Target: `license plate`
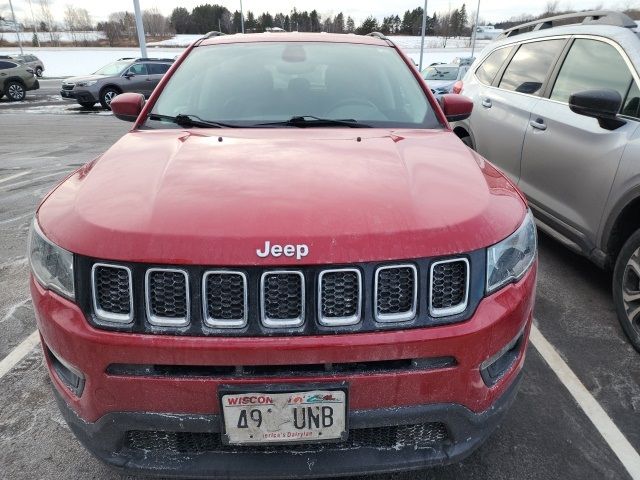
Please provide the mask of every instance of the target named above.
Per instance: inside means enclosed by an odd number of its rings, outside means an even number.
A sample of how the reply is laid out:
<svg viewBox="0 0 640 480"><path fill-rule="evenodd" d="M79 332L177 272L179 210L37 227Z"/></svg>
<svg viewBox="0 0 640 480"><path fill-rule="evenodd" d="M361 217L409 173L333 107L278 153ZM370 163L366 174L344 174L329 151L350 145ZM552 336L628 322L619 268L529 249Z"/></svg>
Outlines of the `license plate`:
<svg viewBox="0 0 640 480"><path fill-rule="evenodd" d="M62 91L61 93L63 97L69 97L69 93L65 91Z"/></svg>
<svg viewBox="0 0 640 480"><path fill-rule="evenodd" d="M227 444L257 444L298 442L299 443L329 441L339 439L346 439L346 390L312 390L308 391L281 393L235 393L223 394L221 398L225 430L223 438Z"/></svg>

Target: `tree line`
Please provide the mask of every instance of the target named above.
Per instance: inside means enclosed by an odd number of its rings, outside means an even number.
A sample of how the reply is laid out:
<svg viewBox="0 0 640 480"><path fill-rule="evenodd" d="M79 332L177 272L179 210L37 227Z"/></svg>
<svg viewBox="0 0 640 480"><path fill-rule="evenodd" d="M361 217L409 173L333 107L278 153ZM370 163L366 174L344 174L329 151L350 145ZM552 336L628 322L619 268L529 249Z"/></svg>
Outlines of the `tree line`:
<svg viewBox="0 0 640 480"><path fill-rule="evenodd" d="M390 35L419 35L421 32L423 9L419 7L413 10L407 10L402 17L395 15L385 17L381 23L374 16L369 16L357 26L353 18L341 12L333 16L322 17L315 9L311 11L299 11L295 8L290 12L272 14L268 12L257 15L250 11L245 13L244 32L264 32L276 28L287 31L367 34L376 31ZM183 7L176 7L169 17L169 23L177 34L202 34L215 30L230 34L242 32L241 13L237 10L232 12L223 6L214 4L204 4L189 10ZM461 8L438 15L434 13L431 17L427 16L427 35L462 36L471 34L466 4L462 4Z"/></svg>

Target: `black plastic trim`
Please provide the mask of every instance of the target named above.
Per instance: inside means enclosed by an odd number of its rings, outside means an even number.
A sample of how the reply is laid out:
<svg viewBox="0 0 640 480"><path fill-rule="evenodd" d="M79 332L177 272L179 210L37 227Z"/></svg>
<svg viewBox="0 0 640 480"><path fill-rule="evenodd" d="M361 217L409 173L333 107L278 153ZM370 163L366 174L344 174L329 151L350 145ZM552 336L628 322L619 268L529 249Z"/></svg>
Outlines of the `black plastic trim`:
<svg viewBox="0 0 640 480"><path fill-rule="evenodd" d="M522 377L521 373L490 408L480 413L475 413L460 404L435 404L373 410L349 411L349 429L354 429L433 422L440 422L446 425L451 440L432 448L416 449L409 447L396 449L360 448L353 450L332 449L329 445L315 447L301 455L271 453L239 452L232 453L214 452L186 456L163 451L152 452L127 449L124 442L126 432L132 430L146 430L182 432L200 432L221 433L221 415L210 415L121 412L107 414L95 423L87 423L73 411L54 388L58 404L67 423L84 446L102 461L123 473L182 478L235 478L290 479L372 474L413 470L459 462L468 456L482 444L496 428L515 399Z"/></svg>

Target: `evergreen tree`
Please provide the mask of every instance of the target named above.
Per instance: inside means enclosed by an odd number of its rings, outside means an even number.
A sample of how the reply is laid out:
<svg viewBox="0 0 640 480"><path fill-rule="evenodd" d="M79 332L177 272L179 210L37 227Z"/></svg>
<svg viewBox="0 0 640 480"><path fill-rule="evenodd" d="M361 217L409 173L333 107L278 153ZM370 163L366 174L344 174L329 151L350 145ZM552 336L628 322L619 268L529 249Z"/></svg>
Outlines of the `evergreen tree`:
<svg viewBox="0 0 640 480"><path fill-rule="evenodd" d="M354 33L355 31L355 23L352 17L349 16L347 19L346 26L346 31L349 33Z"/></svg>
<svg viewBox="0 0 640 480"><path fill-rule="evenodd" d="M345 25L344 16L342 12L340 12L340 13L336 15L333 21L333 31L336 33L344 33L345 29Z"/></svg>
<svg viewBox="0 0 640 480"><path fill-rule="evenodd" d="M372 16L368 16L358 28L356 32L361 35L365 35L379 30L379 26L376 18Z"/></svg>
<svg viewBox="0 0 640 480"><path fill-rule="evenodd" d="M177 34L181 34L192 33L191 28L191 16L189 12L186 8L180 7L176 7L172 12L170 16L170 23L173 28Z"/></svg>
<svg viewBox="0 0 640 480"><path fill-rule="evenodd" d="M460 34L461 36L466 34L467 27L468 21L469 23L468 15L466 7L466 4L463 3L459 13L460 21Z"/></svg>
<svg viewBox="0 0 640 480"><path fill-rule="evenodd" d="M317 11L314 9L309 15L310 30L308 31L315 32L319 32L321 31L320 22L320 17Z"/></svg>

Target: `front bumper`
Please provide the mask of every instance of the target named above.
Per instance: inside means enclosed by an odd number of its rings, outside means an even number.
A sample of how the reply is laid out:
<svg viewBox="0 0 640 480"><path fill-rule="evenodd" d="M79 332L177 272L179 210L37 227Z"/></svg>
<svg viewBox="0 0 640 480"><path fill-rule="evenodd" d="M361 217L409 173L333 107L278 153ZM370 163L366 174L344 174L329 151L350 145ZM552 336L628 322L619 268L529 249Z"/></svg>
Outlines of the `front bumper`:
<svg viewBox="0 0 640 480"><path fill-rule="evenodd" d="M74 100L78 102L88 103L92 102L95 103L99 101L96 94L88 90L83 90L75 88L72 90L67 90L61 89L60 94L63 100Z"/></svg>
<svg viewBox="0 0 640 480"><path fill-rule="evenodd" d="M51 353L45 356L61 407L74 432L93 453L112 465L145 473L245 477L268 474L274 478L365 473L414 468L453 462L468 454L486 439L515 395L518 374L522 368L534 303L536 265L519 281L482 300L473 316L465 322L435 327L353 334L288 337L184 337L104 331L92 327L76 304L40 287L32 278L31 290L43 346L85 377L81 396L74 394L53 368ZM218 391L221 385L308 384L347 382L349 386L349 407L350 429L435 422L445 423L450 436L445 443L425 449L331 449L324 446L286 454L286 462L272 452L214 451L190 455L144 451L136 452L126 446L126 432L133 430L177 432L216 432L220 430ZM192 376L168 375L122 375L108 369L114 364L190 366L277 366L423 359L453 357L454 364L389 372L363 373L353 372L328 376L281 374L264 377L222 377L216 374ZM513 361L493 386L486 385L479 367L520 335L524 337Z"/></svg>
<svg viewBox="0 0 640 480"><path fill-rule="evenodd" d="M490 408L483 412L475 413L459 404L435 404L401 408L354 411L350 412L349 421L352 430L443 421L450 435L446 441L421 448L412 446L362 447L356 448L334 444L325 444L320 448L312 445L307 449L280 447L262 450L222 447L205 451L190 451L178 448L146 449L136 448L124 440L128 431L194 432L198 435L219 435L221 422L220 415L168 415L156 413L109 413L93 424L85 422L73 411L55 390L57 400L64 417L74 433L85 447L103 462L124 473L191 478L258 478L269 479L292 478L311 478L348 475L364 475L387 472L413 470L461 461L482 444L496 428L515 399L521 378L519 374Z"/></svg>

